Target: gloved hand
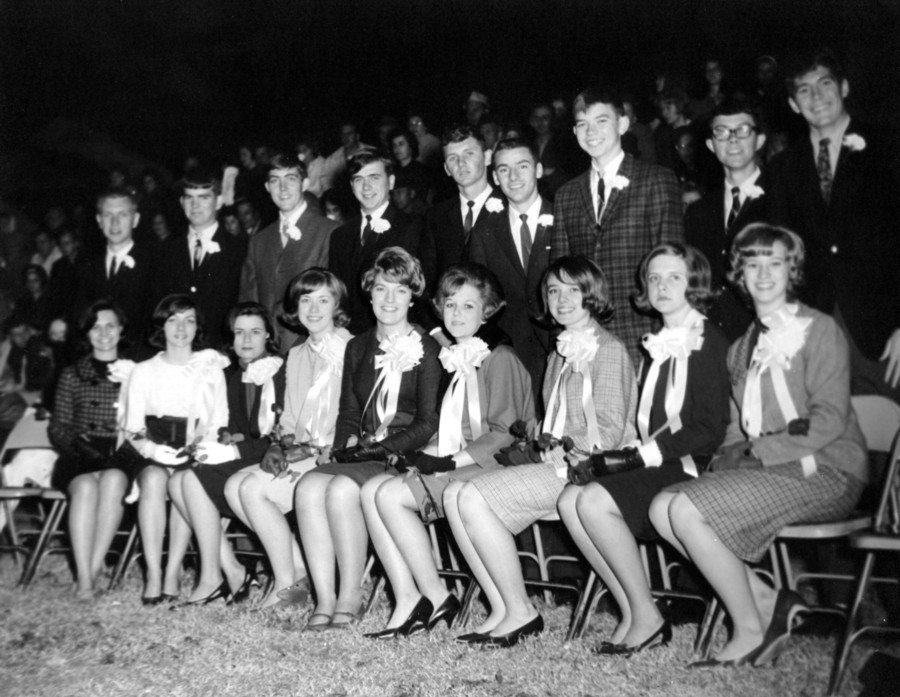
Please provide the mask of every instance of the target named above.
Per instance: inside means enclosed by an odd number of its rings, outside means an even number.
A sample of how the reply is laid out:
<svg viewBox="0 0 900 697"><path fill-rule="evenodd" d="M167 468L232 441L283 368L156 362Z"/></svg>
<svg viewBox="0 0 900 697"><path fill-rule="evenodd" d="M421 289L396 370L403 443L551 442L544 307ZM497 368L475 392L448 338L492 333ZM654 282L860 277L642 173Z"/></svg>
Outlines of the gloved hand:
<svg viewBox="0 0 900 697"><path fill-rule="evenodd" d="M745 443L738 443L727 447L720 453L715 456L710 463L709 469L716 472L745 469L761 469L764 465L755 454L752 449L752 445Z"/></svg>
<svg viewBox="0 0 900 697"><path fill-rule="evenodd" d="M333 460L340 463L354 463L370 461L386 461L389 453L384 446L377 442L369 445L358 445L353 447L334 450L332 453Z"/></svg>
<svg viewBox="0 0 900 697"><path fill-rule="evenodd" d="M518 465L542 462L541 452L535 447L533 443L513 445L501 449L494 457L497 462L504 466L514 466Z"/></svg>
<svg viewBox="0 0 900 697"><path fill-rule="evenodd" d="M179 450L167 445L149 442L151 447L147 447L143 454L147 457L162 465L175 466L183 464L188 461L190 456L186 454L179 456Z"/></svg>
<svg viewBox="0 0 900 697"><path fill-rule="evenodd" d="M439 457L430 455L423 452L413 452L405 454L410 466L416 467L421 474L432 474L438 472L445 472L455 469L455 463L452 456Z"/></svg>
<svg viewBox="0 0 900 697"><path fill-rule="evenodd" d="M198 444L194 457L198 461L204 464L215 465L240 459L237 449L232 445L228 445L216 442L211 442L205 441Z"/></svg>
<svg viewBox="0 0 900 697"><path fill-rule="evenodd" d="M329 445L324 447L317 457L316 460L316 465L318 466L323 465L329 463L333 460L333 447Z"/></svg>
<svg viewBox="0 0 900 697"><path fill-rule="evenodd" d="M633 447L620 450L609 450L593 454L587 459L570 466L568 474L569 481L574 484L583 485L607 475L616 474L644 467L645 464L638 450Z"/></svg>
<svg viewBox="0 0 900 697"><path fill-rule="evenodd" d="M284 452L281 446L277 444L271 444L265 453L260 463L260 469L264 472L277 476L286 468L286 460Z"/></svg>
<svg viewBox="0 0 900 697"><path fill-rule="evenodd" d="M594 474L591 459L586 459L573 463L570 462L567 472L567 478L570 483L575 485L582 486L598 480L598 477Z"/></svg>
<svg viewBox="0 0 900 697"><path fill-rule="evenodd" d="M298 444L290 447L284 453L286 461L289 464L301 461L317 454L317 450L305 444Z"/></svg>
<svg viewBox="0 0 900 697"><path fill-rule="evenodd" d="M94 462L106 459L100 452L96 450L86 438L78 437L72 443L72 449L79 459L88 462Z"/></svg>

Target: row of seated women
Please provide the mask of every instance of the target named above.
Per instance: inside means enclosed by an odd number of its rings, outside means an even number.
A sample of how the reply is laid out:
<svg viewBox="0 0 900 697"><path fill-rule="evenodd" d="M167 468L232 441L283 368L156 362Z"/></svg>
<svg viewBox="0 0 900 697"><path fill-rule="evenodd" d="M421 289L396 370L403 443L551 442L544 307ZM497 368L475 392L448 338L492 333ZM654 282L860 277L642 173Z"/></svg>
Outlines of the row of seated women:
<svg viewBox="0 0 900 697"><path fill-rule="evenodd" d="M124 318L111 305L95 305L84 323L94 354L64 374L50 431L63 453L72 499L70 520L81 596L90 596L122 512L122 497L136 498L147 567L144 604L177 600L182 559L193 530L201 557L201 574L187 604L246 599L253 578L236 559L222 532L221 516L236 516L260 536L275 578L261 608L289 605L316 596L306 630L323 631L351 627L361 618L363 572L370 539L392 586L395 604L385 629L366 636L392 639L453 621L461 605L437 575L425 523L444 516L487 600L488 612L460 641L506 647L544 629L526 590L513 536L544 516L558 512L573 539L615 598L622 618L596 652L628 655L669 643L673 629L652 598L641 563L638 540L666 539L704 574L732 617L734 634L709 665L765 664L782 652L794 618L805 609L798 594L775 590L759 580L750 565L760 559L783 524L830 519L852 511L866 481L864 442L850 405L848 344L832 319L793 300L803 269L804 246L795 233L755 224L736 236L731 254L732 279L756 310L758 321L731 347L701 313L710 294L708 263L697 250L678 244L659 245L641 262L637 305L660 316L663 329L643 339L649 357L640 368L641 390L624 344L601 326L613 311L602 270L583 257L563 257L549 266L541 286L547 314L560 331L543 380L544 420L536 425L529 375L490 320L505 304L498 283L485 268L470 264L453 267L441 278L434 302L453 344L446 349L408 320L408 310L425 289L419 262L398 247L384 250L361 280L377 319L376 327L352 339L343 328L345 289L335 277L320 268L304 272L292 282L286 307L310 337L282 359L273 355L271 321L260 306L244 303L232 315L235 364L212 350L195 350L203 330L190 298L174 295L161 302L155 314L160 355L131 369L115 357ZM166 493L172 499L166 569L161 567ZM99 401L110 404L106 420L84 415ZM298 519L299 545L285 517L293 509ZM127 384L116 415L117 380Z"/></svg>

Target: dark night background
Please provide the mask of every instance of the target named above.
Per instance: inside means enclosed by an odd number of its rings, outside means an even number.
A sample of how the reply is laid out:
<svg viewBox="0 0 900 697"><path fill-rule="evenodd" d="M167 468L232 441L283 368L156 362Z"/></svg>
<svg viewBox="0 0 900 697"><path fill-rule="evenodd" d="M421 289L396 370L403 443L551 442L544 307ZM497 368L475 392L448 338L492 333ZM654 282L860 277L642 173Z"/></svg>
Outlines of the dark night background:
<svg viewBox="0 0 900 697"><path fill-rule="evenodd" d="M900 106L900 2L893 0L475 0L269 0L88 0L0 1L0 193L26 201L46 189L62 190L89 180L90 164L108 166L124 153L135 161L158 163L175 175L189 150L233 157L239 140L250 135L274 141L305 129L323 130L337 145L336 126L344 115L359 118L367 141L382 114L404 118L410 106L424 111L434 129L454 118L470 89L484 91L504 114L522 119L519 110L529 99L561 95L568 99L588 83L611 78L642 96L652 90L654 71L662 67L700 80L704 56L720 55L731 85L746 81L755 57L768 52L781 60L794 49L827 44L841 52L849 72L855 108L874 120L896 124Z"/></svg>

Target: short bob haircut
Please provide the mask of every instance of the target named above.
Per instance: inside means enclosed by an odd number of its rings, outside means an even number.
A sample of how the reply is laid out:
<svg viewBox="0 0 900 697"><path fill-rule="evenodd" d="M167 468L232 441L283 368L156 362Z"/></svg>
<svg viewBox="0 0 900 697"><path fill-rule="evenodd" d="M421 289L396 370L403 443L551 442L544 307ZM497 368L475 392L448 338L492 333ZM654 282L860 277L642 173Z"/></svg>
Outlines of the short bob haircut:
<svg viewBox="0 0 900 697"><path fill-rule="evenodd" d="M257 302L246 301L238 304L231 309L228 314L226 324L228 328L230 341L229 342L228 351L233 353L234 333L234 328L237 318L243 316L250 316L262 318L265 329L268 335L265 346L266 350L269 354L277 354L279 349L279 340L270 314L266 308Z"/></svg>
<svg viewBox="0 0 900 697"><path fill-rule="evenodd" d="M128 343L126 338L127 318L119 305L109 299L101 299L93 303L84 310L79 318L78 327L82 340L79 348L89 352L91 348L89 334L96 323L100 312L109 311L115 315L121 328L120 339L118 346L119 349L126 347Z"/></svg>
<svg viewBox="0 0 900 697"><path fill-rule="evenodd" d="M347 309L347 290L343 281L326 269L319 267L312 267L302 272L293 278L287 286L283 303L284 311L280 318L282 322L292 327L298 328L302 326L297 317L298 308L301 297L323 288L329 291L334 299L336 305L333 318L334 326L345 327L349 324L350 319Z"/></svg>
<svg viewBox="0 0 900 697"><path fill-rule="evenodd" d="M408 286L414 297L420 297L425 289L425 280L420 261L400 246L391 246L380 251L372 266L363 275L361 282L362 291L366 294L370 294L375 282L377 275L381 274L391 282Z"/></svg>
<svg viewBox="0 0 900 697"><path fill-rule="evenodd" d="M583 296L583 306L589 310L592 317L600 323L606 323L614 317L615 309L609 298L608 283L600 267L592 261L581 255L560 257L546 269L541 282L541 293L545 311L544 319L552 322L556 322L549 311L548 296L548 285L551 277L555 277L562 282L577 285Z"/></svg>
<svg viewBox="0 0 900 697"><path fill-rule="evenodd" d="M192 296L185 294L172 294L163 298L158 304L153 312L152 321L153 328L148 343L157 348L166 349L166 342L164 328L166 321L176 314L190 310L195 310L197 318L197 332L190 348L195 351L206 347L206 336L204 318Z"/></svg>
<svg viewBox="0 0 900 697"><path fill-rule="evenodd" d="M478 291L483 305L482 318L485 322L505 307L506 302L501 285L495 274L481 264L473 263L462 263L448 268L438 281L436 292L432 302L439 316L443 317L443 305L447 298L454 294L465 284L471 285Z"/></svg>
<svg viewBox="0 0 900 697"><path fill-rule="evenodd" d="M787 299L792 302L796 300L798 287L803 283L803 270L805 259L805 246L799 235L785 228L762 223L753 223L742 229L734 238L730 252L731 269L727 275L730 282L735 285L744 298L749 301L750 297L743 284L743 269L746 259L771 255L771 250L776 242L781 242L786 250L786 260L789 266L789 274L787 290Z"/></svg>
<svg viewBox="0 0 900 697"><path fill-rule="evenodd" d="M669 255L681 258L685 261L687 269L687 287L685 296L690 306L702 312L706 310L716 295L711 290L711 274L709 262L701 251L692 246L676 242L669 242L656 245L642 260L638 270L640 292L635 295L634 302L638 309L645 311L653 310L648 295L648 286L647 279L649 263L653 259L662 255Z"/></svg>

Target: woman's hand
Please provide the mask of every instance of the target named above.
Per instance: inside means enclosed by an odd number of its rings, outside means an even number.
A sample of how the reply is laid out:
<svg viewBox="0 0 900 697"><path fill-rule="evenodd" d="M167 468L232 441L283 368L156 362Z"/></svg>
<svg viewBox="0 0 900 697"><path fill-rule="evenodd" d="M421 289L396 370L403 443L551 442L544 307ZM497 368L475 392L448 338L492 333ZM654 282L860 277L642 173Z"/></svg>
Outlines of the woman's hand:
<svg viewBox="0 0 900 697"><path fill-rule="evenodd" d="M333 460L333 449L331 445L329 445L324 447L316 459L316 466L323 465L329 463Z"/></svg>
<svg viewBox="0 0 900 697"><path fill-rule="evenodd" d="M215 465L239 459L236 448L232 445L228 445L216 442L201 442L197 447L194 459L204 464Z"/></svg>
<svg viewBox="0 0 900 697"><path fill-rule="evenodd" d="M379 461L383 462L387 460L389 454L382 444L376 442L368 445L359 445L354 447L341 449L333 451L332 456L334 460L340 463L356 463L370 461Z"/></svg>
<svg viewBox="0 0 900 697"><path fill-rule="evenodd" d="M286 469L287 464L284 452L282 448L279 444L271 444L265 453L260 463L260 469L264 472L277 476Z"/></svg>
<svg viewBox="0 0 900 697"><path fill-rule="evenodd" d="M437 472L445 472L455 469L455 463L452 456L439 457L430 455L423 452L415 452L406 454L406 458L409 466L415 467L421 474L433 474Z"/></svg>
<svg viewBox="0 0 900 697"><path fill-rule="evenodd" d="M503 466L512 466L542 462L542 452L536 448L533 443L521 443L502 448L499 452L494 455L495 460Z"/></svg>
<svg viewBox="0 0 900 697"><path fill-rule="evenodd" d="M146 456L158 463L168 466L177 466L186 463L189 459L189 455L178 455L179 451L172 447L164 444L151 443L152 448L149 448L150 454Z"/></svg>

